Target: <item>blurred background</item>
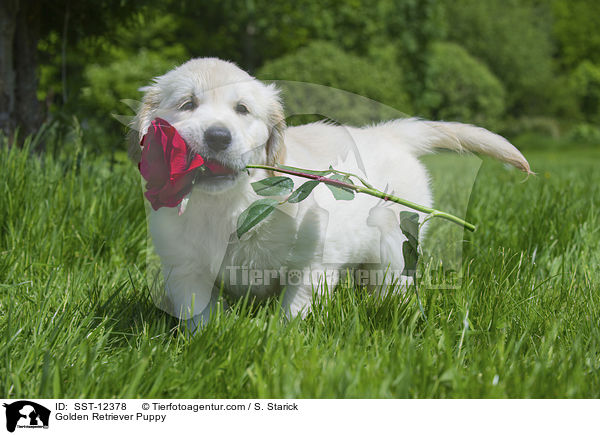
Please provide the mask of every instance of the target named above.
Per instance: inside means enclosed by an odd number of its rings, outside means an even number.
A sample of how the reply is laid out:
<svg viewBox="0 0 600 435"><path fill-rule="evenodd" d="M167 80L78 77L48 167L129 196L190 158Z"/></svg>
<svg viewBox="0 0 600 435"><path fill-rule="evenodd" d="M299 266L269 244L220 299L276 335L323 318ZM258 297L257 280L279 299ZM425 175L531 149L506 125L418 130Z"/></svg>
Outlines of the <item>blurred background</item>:
<svg viewBox="0 0 600 435"><path fill-rule="evenodd" d="M477 123L504 134L522 148L596 147L600 142L600 2L587 0L298 0L294 2L278 0L211 0L197 1L67 0L41 1L3 0L0 10L0 128L8 138L21 137L44 130L44 139L35 143L38 148L47 147L50 142L59 143L76 129L89 152L122 153L126 128L112 114L133 115L122 99L140 100L138 88L173 67L193 57L215 56L233 61L259 78L302 81L330 86L371 98L407 115ZM341 109L352 112L352 104Z"/></svg>

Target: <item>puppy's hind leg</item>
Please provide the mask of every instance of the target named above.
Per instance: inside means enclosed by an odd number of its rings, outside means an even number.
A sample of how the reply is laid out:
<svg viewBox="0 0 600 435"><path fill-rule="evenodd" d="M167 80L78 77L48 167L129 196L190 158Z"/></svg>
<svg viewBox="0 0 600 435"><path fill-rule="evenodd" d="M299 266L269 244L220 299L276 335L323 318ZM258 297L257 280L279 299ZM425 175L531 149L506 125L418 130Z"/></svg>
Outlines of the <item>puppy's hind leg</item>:
<svg viewBox="0 0 600 435"><path fill-rule="evenodd" d="M389 293L403 295L412 284L414 279L410 276L402 275L403 266L390 264L387 268L382 268L381 265L377 265L373 268L367 269L369 272L369 281L365 286L371 294L383 297Z"/></svg>
<svg viewBox="0 0 600 435"><path fill-rule="evenodd" d="M398 219L393 211L388 208L379 207L375 207L370 210L370 214L367 221L367 225L378 229L380 233L379 242L379 253L380 263L369 264L367 282L359 282L360 285L366 285L370 291L377 293L386 293L390 291L394 293L404 293L408 287L412 284L412 278L403 274L405 268L404 255L403 251L404 247L404 243L409 239L402 233Z"/></svg>

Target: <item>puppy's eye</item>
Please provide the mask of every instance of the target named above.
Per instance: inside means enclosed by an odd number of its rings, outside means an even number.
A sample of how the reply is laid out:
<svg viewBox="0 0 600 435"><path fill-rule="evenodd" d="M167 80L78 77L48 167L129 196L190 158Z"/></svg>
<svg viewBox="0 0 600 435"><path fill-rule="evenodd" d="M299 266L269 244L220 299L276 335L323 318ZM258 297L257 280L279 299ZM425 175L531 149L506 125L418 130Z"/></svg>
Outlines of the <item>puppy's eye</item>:
<svg viewBox="0 0 600 435"><path fill-rule="evenodd" d="M191 100L186 102L179 107L179 110L185 111L189 111L194 109L197 107L195 102Z"/></svg>
<svg viewBox="0 0 600 435"><path fill-rule="evenodd" d="M239 114L244 115L249 114L249 110L248 109L244 104L240 103L238 103L235 107L235 111Z"/></svg>

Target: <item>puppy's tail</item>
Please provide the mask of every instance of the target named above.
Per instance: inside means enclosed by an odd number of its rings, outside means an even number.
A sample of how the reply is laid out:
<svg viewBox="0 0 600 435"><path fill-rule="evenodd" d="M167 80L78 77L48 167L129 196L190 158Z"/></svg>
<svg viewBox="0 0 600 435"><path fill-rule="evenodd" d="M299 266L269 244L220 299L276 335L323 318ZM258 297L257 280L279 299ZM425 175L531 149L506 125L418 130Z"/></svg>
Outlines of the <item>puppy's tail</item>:
<svg viewBox="0 0 600 435"><path fill-rule="evenodd" d="M436 149L446 149L458 152L470 151L490 156L510 164L527 173L532 174L529 163L521 153L509 142L504 138L483 128L455 122L444 122L424 121L413 119L406 119L395 122L409 123L408 128L402 128L403 133L409 133L406 143L411 145L414 155L420 155L430 153Z"/></svg>

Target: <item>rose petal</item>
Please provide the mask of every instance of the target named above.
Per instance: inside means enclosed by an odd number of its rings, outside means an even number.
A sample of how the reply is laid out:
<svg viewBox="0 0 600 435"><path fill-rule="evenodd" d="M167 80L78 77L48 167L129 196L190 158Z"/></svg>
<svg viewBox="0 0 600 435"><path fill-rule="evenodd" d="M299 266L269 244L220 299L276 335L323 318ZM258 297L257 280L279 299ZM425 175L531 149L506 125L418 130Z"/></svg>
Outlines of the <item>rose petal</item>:
<svg viewBox="0 0 600 435"><path fill-rule="evenodd" d="M155 211L162 207L174 207L181 203L182 199L190 192L195 176L195 170L204 165L204 159L188 147L184 140L173 126L161 118L156 118L151 124L146 135L142 138L141 145L143 147L141 160L139 166L140 172L147 182L145 195Z"/></svg>

